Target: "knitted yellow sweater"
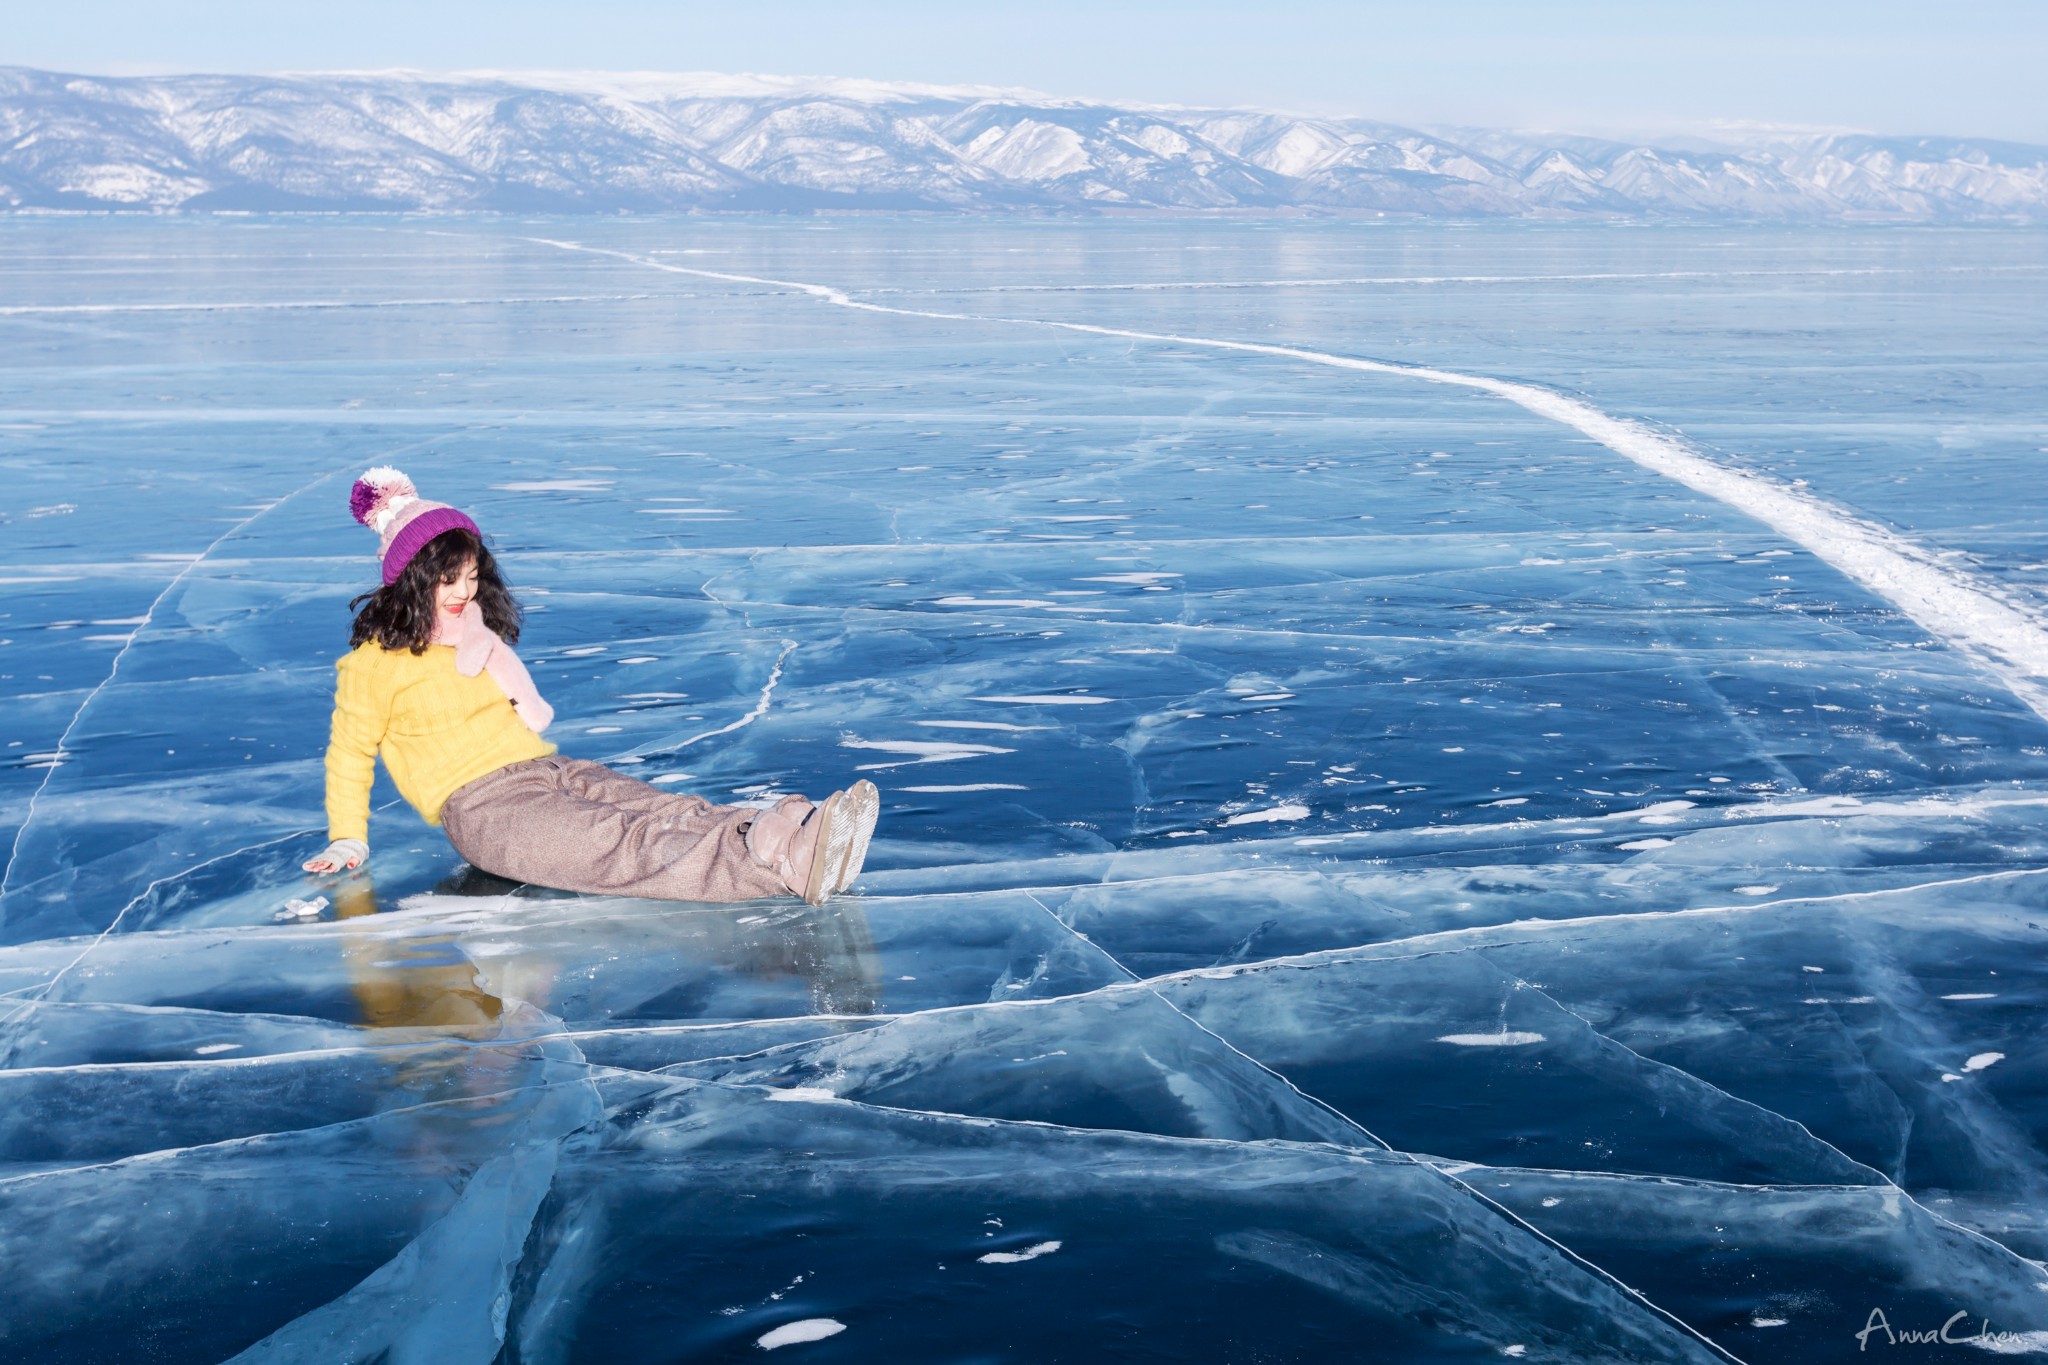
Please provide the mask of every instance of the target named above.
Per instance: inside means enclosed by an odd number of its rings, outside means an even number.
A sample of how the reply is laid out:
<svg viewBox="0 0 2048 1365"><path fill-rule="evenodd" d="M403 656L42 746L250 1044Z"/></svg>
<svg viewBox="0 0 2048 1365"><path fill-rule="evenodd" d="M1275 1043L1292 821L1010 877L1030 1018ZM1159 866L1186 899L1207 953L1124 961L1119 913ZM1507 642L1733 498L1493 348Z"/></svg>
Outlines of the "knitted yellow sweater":
<svg viewBox="0 0 2048 1365"><path fill-rule="evenodd" d="M529 728L488 672L466 677L456 670L454 647L434 644L421 656L368 641L337 662L338 683L326 764L326 803L330 839L367 839L369 799L376 757L380 754L401 795L431 824L439 824L443 804L460 786L506 766L557 752Z"/></svg>

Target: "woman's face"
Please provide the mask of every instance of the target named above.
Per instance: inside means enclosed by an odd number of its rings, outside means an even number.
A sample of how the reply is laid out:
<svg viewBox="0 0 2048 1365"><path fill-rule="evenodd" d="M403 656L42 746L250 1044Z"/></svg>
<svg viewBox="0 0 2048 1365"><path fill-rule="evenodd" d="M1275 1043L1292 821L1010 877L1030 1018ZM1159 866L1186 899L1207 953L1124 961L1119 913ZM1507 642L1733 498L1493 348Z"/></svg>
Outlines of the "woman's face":
<svg viewBox="0 0 2048 1365"><path fill-rule="evenodd" d="M457 567L436 586L435 601L437 620L452 623L459 621L475 596L478 582L477 563L472 559Z"/></svg>

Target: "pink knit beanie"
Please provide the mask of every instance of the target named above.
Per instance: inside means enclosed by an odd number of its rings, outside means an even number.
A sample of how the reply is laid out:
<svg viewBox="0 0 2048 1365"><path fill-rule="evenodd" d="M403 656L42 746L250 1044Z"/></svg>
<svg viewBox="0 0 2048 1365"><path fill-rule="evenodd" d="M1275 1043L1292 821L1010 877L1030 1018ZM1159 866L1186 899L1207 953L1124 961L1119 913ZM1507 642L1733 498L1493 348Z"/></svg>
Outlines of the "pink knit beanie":
<svg viewBox="0 0 2048 1365"><path fill-rule="evenodd" d="M472 519L454 507L420 498L412 481L397 469L382 465L366 470L352 487L350 505L355 519L379 534L383 584L394 583L411 559L435 536L452 529L466 529L481 537L481 532Z"/></svg>

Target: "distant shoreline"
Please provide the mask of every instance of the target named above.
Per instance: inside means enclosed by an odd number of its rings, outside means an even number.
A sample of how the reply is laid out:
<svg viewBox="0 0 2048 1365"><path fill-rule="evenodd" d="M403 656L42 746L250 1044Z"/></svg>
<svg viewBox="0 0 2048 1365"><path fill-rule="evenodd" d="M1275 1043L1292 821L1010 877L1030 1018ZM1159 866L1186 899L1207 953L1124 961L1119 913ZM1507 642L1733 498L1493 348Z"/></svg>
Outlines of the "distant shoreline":
<svg viewBox="0 0 2048 1365"><path fill-rule="evenodd" d="M1005 91L773 77L564 75L435 77L406 74L93 77L0 66L0 212L569 214L958 214L1004 216L1290 216L1406 220L1909 224L2048 223L2048 148L1989 139L1790 133L1719 149L1477 129L1437 133L1377 122L1252 110L1095 103Z"/></svg>

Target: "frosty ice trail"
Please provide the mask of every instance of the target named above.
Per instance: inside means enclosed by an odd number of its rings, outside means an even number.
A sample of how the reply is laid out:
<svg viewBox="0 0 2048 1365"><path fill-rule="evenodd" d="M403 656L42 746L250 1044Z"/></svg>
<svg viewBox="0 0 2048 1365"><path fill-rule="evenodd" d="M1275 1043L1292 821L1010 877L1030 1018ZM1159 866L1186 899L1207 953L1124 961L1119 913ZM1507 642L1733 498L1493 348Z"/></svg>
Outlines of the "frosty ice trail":
<svg viewBox="0 0 2048 1365"><path fill-rule="evenodd" d="M1544 386L1288 346L1050 320L901 308L866 301L834 286L696 269L629 253L555 239L532 238L541 245L617 258L672 274L797 291L840 307L897 316L1027 326L1276 357L1349 370L1400 376L1487 392L1575 430L1634 462L1760 521L1899 608L1909 619L1989 670L2033 712L2048 720L2048 626L2031 607L2012 601L1992 584L1943 562L1935 553L1894 532L1775 479L1715 462L1675 436L1603 411L1587 401Z"/></svg>

